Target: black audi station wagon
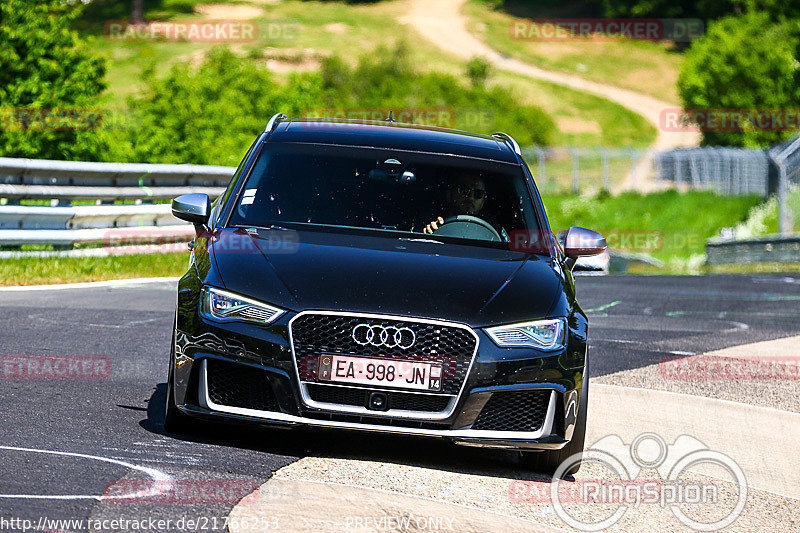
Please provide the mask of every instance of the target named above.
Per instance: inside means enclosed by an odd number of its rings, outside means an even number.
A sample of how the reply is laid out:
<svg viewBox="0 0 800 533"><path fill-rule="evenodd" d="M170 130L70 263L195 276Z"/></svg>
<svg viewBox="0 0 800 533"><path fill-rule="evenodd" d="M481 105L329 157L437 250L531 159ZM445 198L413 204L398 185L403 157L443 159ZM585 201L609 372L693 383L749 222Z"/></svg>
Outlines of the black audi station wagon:
<svg viewBox="0 0 800 533"><path fill-rule="evenodd" d="M206 419L222 418L270 426L311 426L446 438L457 444L518 450L533 469L568 474L578 470L584 441L588 398L587 317L576 302L572 268L577 257L604 252L606 239L592 231L574 227L557 239L551 231L537 188L516 142L506 134L483 135L391 122L295 120L278 113L252 145L224 193L213 204L205 194L187 194L172 201L172 214L196 225L189 270L179 281L166 407L166 430L179 432Z"/></svg>

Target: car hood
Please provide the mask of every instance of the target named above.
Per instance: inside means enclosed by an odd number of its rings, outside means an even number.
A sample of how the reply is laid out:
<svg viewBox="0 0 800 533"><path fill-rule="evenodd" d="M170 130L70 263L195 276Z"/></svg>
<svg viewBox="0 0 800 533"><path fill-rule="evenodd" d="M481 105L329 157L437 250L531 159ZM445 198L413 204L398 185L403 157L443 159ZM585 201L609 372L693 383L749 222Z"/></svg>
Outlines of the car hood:
<svg viewBox="0 0 800 533"><path fill-rule="evenodd" d="M292 310L337 310L443 319L479 326L546 317L563 291L563 280L554 269L550 258L491 248L438 243L424 239L403 239L345 234L257 229L225 229L220 231L212 246L213 256L226 289Z"/></svg>

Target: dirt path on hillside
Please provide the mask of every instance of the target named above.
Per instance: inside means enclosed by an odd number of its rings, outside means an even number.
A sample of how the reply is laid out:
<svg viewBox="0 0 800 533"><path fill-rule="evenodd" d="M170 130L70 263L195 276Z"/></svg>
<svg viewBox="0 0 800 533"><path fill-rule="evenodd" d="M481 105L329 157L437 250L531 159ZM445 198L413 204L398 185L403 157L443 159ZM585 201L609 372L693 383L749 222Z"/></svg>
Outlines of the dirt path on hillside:
<svg viewBox="0 0 800 533"><path fill-rule="evenodd" d="M200 14L204 15L204 19L215 20L249 20L261 16L263 13L262 9L251 5L229 4L221 4L203 4L196 6L195 11Z"/></svg>
<svg viewBox="0 0 800 533"><path fill-rule="evenodd" d="M460 11L466 0L409 0L409 10L401 21L409 24L424 36L445 51L466 59L478 56L484 57L489 63L498 68L596 95L617 103L644 117L657 128L657 138L650 148L654 150L669 150L674 148L698 146L701 134L695 132L666 132L660 125L660 113L666 109L674 109L675 105L640 93L593 81L578 76L542 69L501 54L467 31L466 17ZM639 181L633 184L634 174L627 176L623 188L653 189L655 185L652 175L645 181L651 167L652 157L641 159L635 173Z"/></svg>

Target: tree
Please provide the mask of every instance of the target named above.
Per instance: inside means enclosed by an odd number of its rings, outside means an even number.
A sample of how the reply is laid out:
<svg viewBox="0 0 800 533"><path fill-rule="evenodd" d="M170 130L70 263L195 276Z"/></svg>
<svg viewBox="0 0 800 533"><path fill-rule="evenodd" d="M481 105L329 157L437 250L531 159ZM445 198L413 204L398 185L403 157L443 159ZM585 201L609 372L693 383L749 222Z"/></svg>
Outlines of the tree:
<svg viewBox="0 0 800 533"><path fill-rule="evenodd" d="M141 23L143 20L143 0L132 0L131 19L131 23Z"/></svg>
<svg viewBox="0 0 800 533"><path fill-rule="evenodd" d="M97 137L92 130L100 124L100 116L92 107L97 97L104 89L105 64L103 60L88 53L77 33L70 29L70 24L79 16L81 5L78 1L72 4L58 0L41 0L37 2L26 0L0 0L0 125L0 156L60 159L97 159L98 155Z"/></svg>
<svg viewBox="0 0 800 533"><path fill-rule="evenodd" d="M782 118L789 119L800 110L800 54L800 21L795 20L773 23L769 14L761 12L735 17L726 17L711 23L707 35L693 43L689 50L678 81L679 92L686 110L727 110L742 109L756 113L760 111L776 111L778 121ZM754 125L746 119L738 131L705 131L703 139L704 144L758 147L781 141L796 133L797 125L782 124L769 117L763 123ZM707 129L724 130L736 129L729 125L718 124L714 128L709 124ZM726 118L723 113L717 112L717 118Z"/></svg>
<svg viewBox="0 0 800 533"><path fill-rule="evenodd" d="M644 18L697 18L707 21L730 15L736 15L748 12L763 11L769 13L771 18L776 21L785 18L800 17L800 4L795 0L585 0L578 2L565 2L561 0L483 0L517 16L533 18L540 17L569 17Z"/></svg>

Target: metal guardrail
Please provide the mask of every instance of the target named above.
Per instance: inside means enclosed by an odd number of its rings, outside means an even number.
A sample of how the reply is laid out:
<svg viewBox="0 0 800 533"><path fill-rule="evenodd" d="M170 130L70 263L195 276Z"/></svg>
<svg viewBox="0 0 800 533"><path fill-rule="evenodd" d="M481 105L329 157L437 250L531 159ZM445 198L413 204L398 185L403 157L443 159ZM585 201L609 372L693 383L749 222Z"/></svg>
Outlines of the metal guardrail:
<svg viewBox="0 0 800 533"><path fill-rule="evenodd" d="M6 158L0 157L0 184L82 186L98 186L159 187L163 186L182 187L225 187L236 168L221 166L121 163L98 163Z"/></svg>
<svg viewBox="0 0 800 533"><path fill-rule="evenodd" d="M172 226L156 227L98 228L74 230L0 230L0 243L7 246L38 245L50 245L63 248L79 245L131 246L129 247L145 246L152 243L173 243L178 239L189 240L195 233L194 227L186 224Z"/></svg>
<svg viewBox="0 0 800 533"><path fill-rule="evenodd" d="M706 245L707 264L712 265L735 264L772 263L800 263L800 234L793 234L785 235L773 234L747 239L734 240L717 238L708 240Z"/></svg>
<svg viewBox="0 0 800 533"><path fill-rule="evenodd" d="M791 213L787 205L787 199L790 185L796 185L800 179L800 134L770 149L769 154L778 169L778 185L777 189L779 208L779 230L781 234L788 234L794 226Z"/></svg>
<svg viewBox="0 0 800 533"><path fill-rule="evenodd" d="M184 224L171 214L170 204L142 205L110 205L53 207L8 205L0 207L0 229L18 229L22 230L37 229L59 230L66 229L109 228L137 226L162 226Z"/></svg>
<svg viewBox="0 0 800 533"><path fill-rule="evenodd" d="M26 245L50 245L57 248L70 248L76 245L93 245L116 246L136 252L148 244L173 242L177 239L190 237L194 232L191 226L173 217L169 204L152 204L157 200L166 200L186 193L203 192L214 198L222 193L235 171L234 167L189 165L102 163L0 158L0 242L0 246L15 247ZM136 205L105 205L118 200L134 201ZM98 205L70 205L77 200L92 201ZM25 200L35 200L38 205L19 205ZM0 257L21 253L6 250Z"/></svg>
<svg viewBox="0 0 800 533"><path fill-rule="evenodd" d="M134 187L118 186L70 186L48 185L18 185L0 184L0 198L6 198L13 201L28 200L57 200L61 203L79 200L94 200L104 202L119 200L163 200L170 199L183 194L203 192L215 197L223 193L225 187L205 187L155 186L151 187L141 186Z"/></svg>

